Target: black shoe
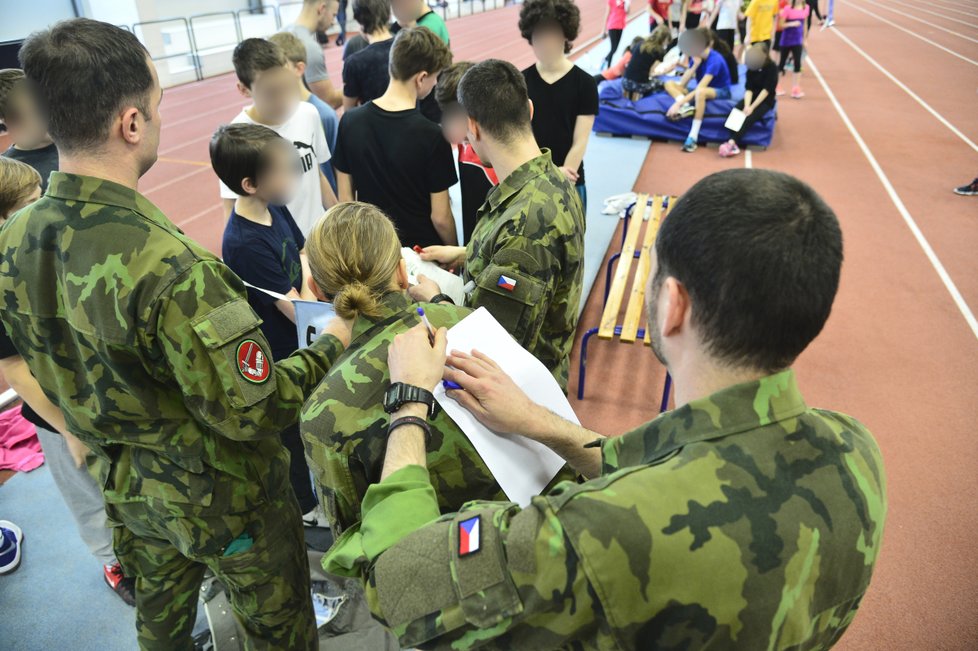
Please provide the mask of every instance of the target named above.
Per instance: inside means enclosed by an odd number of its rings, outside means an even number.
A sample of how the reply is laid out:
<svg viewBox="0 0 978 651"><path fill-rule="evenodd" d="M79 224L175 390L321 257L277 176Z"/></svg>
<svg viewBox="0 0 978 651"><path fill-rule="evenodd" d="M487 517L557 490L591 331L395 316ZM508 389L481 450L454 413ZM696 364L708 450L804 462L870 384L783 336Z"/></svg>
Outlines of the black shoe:
<svg viewBox="0 0 978 651"><path fill-rule="evenodd" d="M953 190L955 194L963 196L978 196L978 178L975 178L971 183L963 186L958 187Z"/></svg>
<svg viewBox="0 0 978 651"><path fill-rule="evenodd" d="M135 579L124 575L121 565L117 562L104 566L104 578L105 582L124 602L130 606L135 606L136 602L135 595Z"/></svg>

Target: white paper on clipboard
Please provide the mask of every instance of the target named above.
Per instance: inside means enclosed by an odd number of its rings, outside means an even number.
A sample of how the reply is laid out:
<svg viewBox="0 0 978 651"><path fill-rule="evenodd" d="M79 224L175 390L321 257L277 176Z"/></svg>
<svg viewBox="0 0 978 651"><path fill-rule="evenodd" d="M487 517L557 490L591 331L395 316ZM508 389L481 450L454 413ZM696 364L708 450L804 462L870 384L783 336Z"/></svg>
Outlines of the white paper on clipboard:
<svg viewBox="0 0 978 651"><path fill-rule="evenodd" d="M523 506L527 506L533 496L539 495L564 464L564 460L546 446L522 436L494 433L476 420L473 415L447 396L440 382L434 391L435 397L448 416L463 430L509 499ZM544 365L515 341L485 308L479 308L447 331L448 349L467 353L476 349L492 358L533 401L546 407L557 414L575 423L579 421L564 393Z"/></svg>
<svg viewBox="0 0 978 651"><path fill-rule="evenodd" d="M741 129L747 116L741 109L733 108L724 125L729 131L737 132Z"/></svg>

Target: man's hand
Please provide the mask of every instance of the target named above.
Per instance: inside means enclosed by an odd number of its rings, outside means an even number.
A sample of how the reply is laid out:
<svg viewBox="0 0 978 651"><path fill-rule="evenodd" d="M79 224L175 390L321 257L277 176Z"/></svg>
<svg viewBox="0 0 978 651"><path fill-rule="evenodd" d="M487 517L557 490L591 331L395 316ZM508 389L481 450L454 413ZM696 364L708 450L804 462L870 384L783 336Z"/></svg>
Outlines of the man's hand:
<svg viewBox="0 0 978 651"><path fill-rule="evenodd" d="M444 378L461 386L463 390L450 390L446 394L458 402L488 428L499 433L519 434L534 438L535 432L544 426L540 422L549 412L529 399L508 375L491 358L474 349L470 355L454 350L447 361L449 368L445 369Z"/></svg>
<svg viewBox="0 0 978 651"><path fill-rule="evenodd" d="M428 277L422 274L418 274L417 279L418 283L409 287L408 291L410 296L416 301L421 302L429 302L433 297L441 292L440 286Z"/></svg>
<svg viewBox="0 0 978 651"><path fill-rule="evenodd" d="M423 248L419 255L422 260L427 261L434 262L446 269L452 269L460 266L465 262L466 247L445 245L433 245Z"/></svg>
<svg viewBox="0 0 978 651"><path fill-rule="evenodd" d="M62 433L70 454L77 468L82 468L85 464L86 457L90 452L89 448L79 439L68 431Z"/></svg>
<svg viewBox="0 0 978 651"><path fill-rule="evenodd" d="M572 183L576 183L579 179L579 175L576 169L573 169L567 166L562 166L559 168L566 178Z"/></svg>
<svg viewBox="0 0 978 651"><path fill-rule="evenodd" d="M430 342L428 330L422 322L409 330L396 336L389 348L388 361L391 383L400 382L432 390L442 378L445 372L447 337L447 328L436 329L434 344Z"/></svg>
<svg viewBox="0 0 978 651"><path fill-rule="evenodd" d="M342 343L344 348L348 347L351 343L353 322L338 316L330 320L321 332L321 335L329 334L335 336Z"/></svg>

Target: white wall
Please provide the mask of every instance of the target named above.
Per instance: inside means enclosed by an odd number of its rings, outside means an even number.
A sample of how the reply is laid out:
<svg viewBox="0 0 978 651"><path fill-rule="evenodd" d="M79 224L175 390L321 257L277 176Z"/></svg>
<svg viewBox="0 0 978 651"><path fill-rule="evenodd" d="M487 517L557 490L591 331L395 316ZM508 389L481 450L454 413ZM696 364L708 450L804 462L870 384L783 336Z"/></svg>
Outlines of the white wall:
<svg viewBox="0 0 978 651"><path fill-rule="evenodd" d="M45 28L59 20L76 17L71 0L0 0L0 41L17 40L23 39L32 32ZM29 4L30 10L24 10Z"/></svg>

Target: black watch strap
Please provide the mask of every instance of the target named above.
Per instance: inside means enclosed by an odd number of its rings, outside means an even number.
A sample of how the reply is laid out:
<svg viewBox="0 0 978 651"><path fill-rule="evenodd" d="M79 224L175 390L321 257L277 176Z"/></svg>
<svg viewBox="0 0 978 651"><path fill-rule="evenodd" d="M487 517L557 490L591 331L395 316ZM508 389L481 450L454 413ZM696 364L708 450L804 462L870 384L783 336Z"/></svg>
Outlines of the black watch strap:
<svg viewBox="0 0 978 651"><path fill-rule="evenodd" d="M432 303L436 303L447 302L454 305L454 300L448 295L443 293L439 293L432 297L430 301Z"/></svg>
<svg viewBox="0 0 978 651"><path fill-rule="evenodd" d="M393 413L400 409L404 404L415 402L428 406L428 417L434 417L437 409L437 403L432 392L417 386L401 383L394 383L389 388L385 397L384 406L386 413Z"/></svg>

